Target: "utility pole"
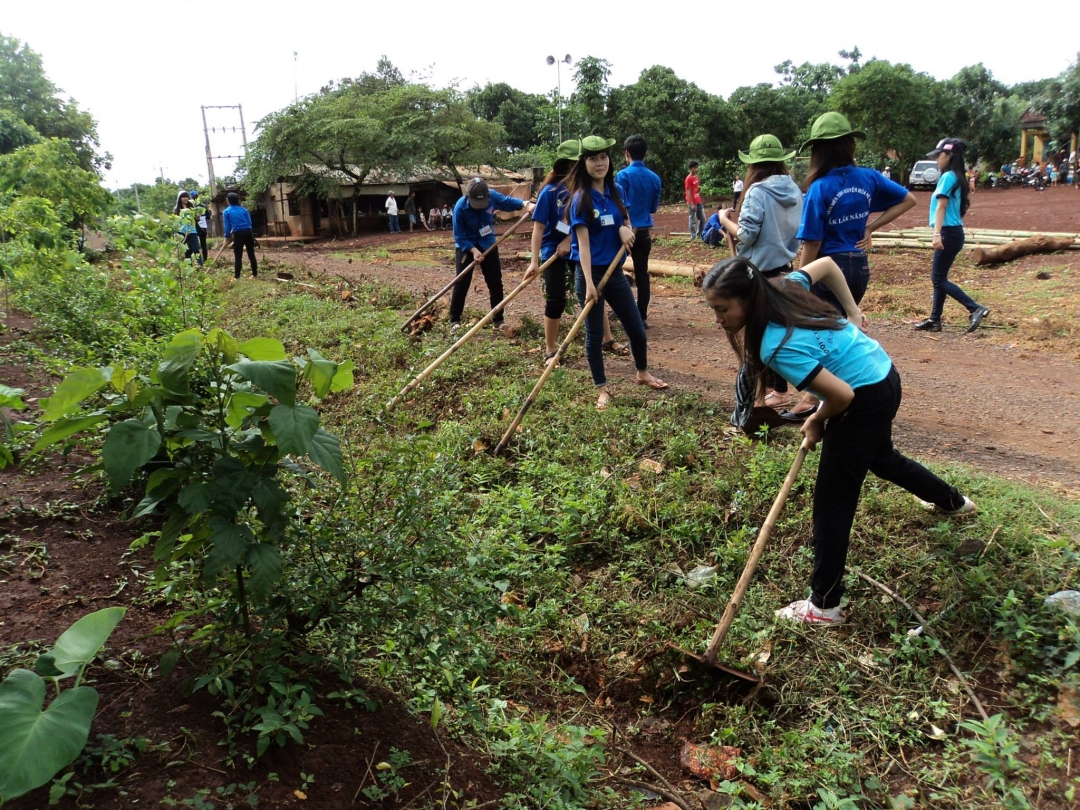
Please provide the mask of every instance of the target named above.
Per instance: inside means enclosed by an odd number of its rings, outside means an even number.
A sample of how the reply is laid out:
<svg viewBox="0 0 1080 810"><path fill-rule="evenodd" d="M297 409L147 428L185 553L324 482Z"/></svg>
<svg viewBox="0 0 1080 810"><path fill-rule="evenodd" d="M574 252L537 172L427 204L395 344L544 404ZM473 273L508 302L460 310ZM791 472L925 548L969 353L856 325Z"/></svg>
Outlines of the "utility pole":
<svg viewBox="0 0 1080 810"><path fill-rule="evenodd" d="M141 215L141 204L139 198L138 188L137 187L138 183L133 183L133 187L135 194L137 206L137 212Z"/></svg>
<svg viewBox="0 0 1080 810"><path fill-rule="evenodd" d="M206 106L201 107L204 131L205 143L205 150L208 167L208 171L211 199L215 198L217 193L216 186L216 180L213 165L213 161L210 144L209 133L206 118Z"/></svg>
<svg viewBox="0 0 1080 810"><path fill-rule="evenodd" d="M238 104L237 108L239 112L242 140L245 154L245 158L247 155L247 144L246 133L242 110L242 105Z"/></svg>
<svg viewBox="0 0 1080 810"><path fill-rule="evenodd" d="M247 156L247 146L246 131L243 118L241 105L205 105L201 107L204 127L204 133L206 141L206 153L211 189L211 196L216 197L217 193L215 172L213 166L213 159L239 159ZM223 155L214 155L210 142L210 133L236 133L238 128L234 126L208 127L206 113L208 109L213 110L224 109L229 110L236 109L239 113L239 129L242 139L244 155L227 154ZM211 220L216 231L217 221L215 217Z"/></svg>
<svg viewBox="0 0 1080 810"><path fill-rule="evenodd" d="M298 52L295 50L293 54L294 58L294 103L298 103L298 71L297 62Z"/></svg>

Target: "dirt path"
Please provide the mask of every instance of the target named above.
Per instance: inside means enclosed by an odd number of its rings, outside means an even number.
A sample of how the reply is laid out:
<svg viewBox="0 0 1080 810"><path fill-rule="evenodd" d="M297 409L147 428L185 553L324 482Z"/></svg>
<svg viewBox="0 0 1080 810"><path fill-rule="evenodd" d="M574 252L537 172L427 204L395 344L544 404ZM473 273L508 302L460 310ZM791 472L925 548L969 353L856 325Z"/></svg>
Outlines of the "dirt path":
<svg viewBox="0 0 1080 810"><path fill-rule="evenodd" d="M896 444L912 454L928 460L963 463L999 475L1034 482L1051 482L1070 490L1080 490L1080 359L997 344L985 332L967 335L958 329L930 337L912 332L907 323L873 320L871 331L893 358L904 380L905 400L896 423ZM716 328L697 291L655 278L649 322L650 368L682 390L697 390L730 408L736 364L723 334ZM357 241L267 253L268 257L318 273L338 274L346 278L373 277L408 289L421 296L440 288L449 280L452 261L449 233L404 236L392 242L382 235L363 237ZM526 238L511 236L501 250L508 290L526 268L514 255L527 249ZM510 324L526 313L537 319L543 311L539 284L531 286L509 309ZM487 289L477 275L467 306L486 311ZM631 377L629 363L623 373L613 368L614 395ZM444 339L436 334L426 339Z"/></svg>

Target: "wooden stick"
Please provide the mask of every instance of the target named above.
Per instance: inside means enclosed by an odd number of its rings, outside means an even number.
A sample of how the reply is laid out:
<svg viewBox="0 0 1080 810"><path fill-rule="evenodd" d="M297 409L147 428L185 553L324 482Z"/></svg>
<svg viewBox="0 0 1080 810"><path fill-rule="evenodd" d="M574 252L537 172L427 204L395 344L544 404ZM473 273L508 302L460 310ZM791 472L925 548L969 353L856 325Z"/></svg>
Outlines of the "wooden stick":
<svg viewBox="0 0 1080 810"><path fill-rule="evenodd" d="M409 325L435 302L453 288L455 284L474 268L478 261L474 259L443 288L411 315L401 327L401 331L407 331ZM485 257L490 253L505 239L510 235L531 216L531 212L526 212L481 255Z"/></svg>
<svg viewBox="0 0 1080 810"><path fill-rule="evenodd" d="M665 799L675 804L682 810L692 810L681 795L669 791L663 787L631 779L617 775L612 775L612 779L621 784L641 790L646 790L656 794Z"/></svg>
<svg viewBox="0 0 1080 810"><path fill-rule="evenodd" d="M485 326L492 321L497 314L527 286L536 278L541 276L543 271L560 257L553 255L549 260L539 267L537 273L530 279L523 281L485 316L401 390L385 406L387 411L392 410L407 395L419 385L446 360Z"/></svg>
<svg viewBox="0 0 1080 810"><path fill-rule="evenodd" d="M987 712L971 688L968 682L940 641L930 629L926 620L914 607L903 598L883 584L861 572L853 572L849 567L845 567L846 572L853 573L859 578L901 604L909 610L920 623L923 629L923 633L937 644L938 650L945 659L950 669L960 682L963 688L985 722L989 720Z"/></svg>
<svg viewBox="0 0 1080 810"><path fill-rule="evenodd" d="M732 624L750 583L766 544L777 521L808 452L809 444L805 440L800 446L792 465L758 535L743 571L703 657L710 664L715 663L719 649Z"/></svg>
<svg viewBox="0 0 1080 810"><path fill-rule="evenodd" d="M612 274L626 253L625 245L620 249L597 285L597 298L586 302L563 342L559 346L554 356L549 359L544 371L495 449L494 454L499 456L507 445L514 432L537 397L538 393L559 363L563 354L583 326L588 314L599 299L603 289Z"/></svg>
<svg viewBox="0 0 1080 810"><path fill-rule="evenodd" d="M211 263L216 264L217 261L228 243L228 240L223 240L222 244L213 258Z"/></svg>

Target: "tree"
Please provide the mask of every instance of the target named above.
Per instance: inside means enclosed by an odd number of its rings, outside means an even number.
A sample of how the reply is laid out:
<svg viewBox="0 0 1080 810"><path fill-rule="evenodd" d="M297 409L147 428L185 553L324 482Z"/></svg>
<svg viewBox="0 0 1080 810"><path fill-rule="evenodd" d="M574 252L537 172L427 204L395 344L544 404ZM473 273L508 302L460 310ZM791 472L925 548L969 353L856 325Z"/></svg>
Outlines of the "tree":
<svg viewBox="0 0 1080 810"><path fill-rule="evenodd" d="M72 224L80 224L104 213L109 205L109 193L101 187L98 175L81 167L77 155L68 142L57 138L51 138L21 148L7 155L0 156L0 194L7 192L26 198L34 197L48 200L56 210L61 221Z"/></svg>
<svg viewBox="0 0 1080 810"><path fill-rule="evenodd" d="M489 83L483 88L476 87L465 95L474 114L485 121L501 124L505 132L505 145L510 152L525 151L540 146L541 142L538 131L541 107L548 102L544 96L524 93L505 83Z"/></svg>
<svg viewBox="0 0 1080 810"><path fill-rule="evenodd" d="M731 158L739 146L739 134L736 116L724 100L708 93L692 83L679 78L669 67L655 66L644 70L636 83L611 90L608 99L608 124L612 132L641 134L648 141L650 166L660 175L667 196L681 197L683 180L689 159Z"/></svg>
<svg viewBox="0 0 1080 810"><path fill-rule="evenodd" d="M967 142L969 149L968 156L971 163L981 160L995 167L1015 155L1019 114L1013 117L1016 105L1008 103L1009 93L1005 85L994 78L991 72L981 64L963 68L947 82L947 87L955 96L956 122L948 131Z"/></svg>
<svg viewBox="0 0 1080 810"><path fill-rule="evenodd" d="M895 152L904 177L912 163L944 136L957 117L957 97L942 83L925 74L916 72L907 64L893 64L883 60L871 60L859 70L844 77L835 87L830 98L830 103L849 118L855 128L864 130L867 135L865 151L872 155L876 166L890 150Z"/></svg>
<svg viewBox="0 0 1080 810"><path fill-rule="evenodd" d="M1050 134L1060 147L1067 147L1073 135L1080 132L1080 53L1078 59L1055 79L1047 83L1038 100L1037 107L1047 115Z"/></svg>
<svg viewBox="0 0 1080 810"><path fill-rule="evenodd" d="M611 72L611 64L606 60L591 56L587 56L578 61L573 75L577 87L571 97L571 104L576 105L584 122L584 129L578 134L582 137L591 134L604 134L607 127L607 100L611 90L607 82Z"/></svg>
<svg viewBox="0 0 1080 810"><path fill-rule="evenodd" d="M110 167L111 157L108 153L97 154L99 143L95 121L89 114L81 110L73 99L63 100L59 97L60 90L46 77L40 55L16 39L0 35L0 111L6 111L42 137L63 139L68 141L82 169L99 172ZM26 144L25 130L21 130L15 141L8 143L6 148L0 148L0 153L7 152ZM7 138L12 130L11 116L5 116L0 121L0 132ZM0 147L4 146L4 138L0 138Z"/></svg>
<svg viewBox="0 0 1080 810"><path fill-rule="evenodd" d="M762 83L757 85L737 88L727 102L740 115L740 141L748 144L751 138L761 134L773 134L787 147L794 147L805 138L814 119L828 108L810 94L785 86L778 87Z"/></svg>

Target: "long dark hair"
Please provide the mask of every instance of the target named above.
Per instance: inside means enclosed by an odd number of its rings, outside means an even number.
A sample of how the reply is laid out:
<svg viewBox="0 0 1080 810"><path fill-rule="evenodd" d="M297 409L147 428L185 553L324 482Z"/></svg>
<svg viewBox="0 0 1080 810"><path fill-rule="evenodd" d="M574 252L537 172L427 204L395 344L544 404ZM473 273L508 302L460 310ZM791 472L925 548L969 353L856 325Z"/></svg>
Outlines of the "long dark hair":
<svg viewBox="0 0 1080 810"><path fill-rule="evenodd" d="M835 308L798 284L777 279L775 283L768 281L753 263L741 257L734 257L719 262L712 267L703 279L702 290L724 298L738 300L744 309L746 320L744 329L738 334L728 333L728 339L733 349L747 368L759 396L765 393L769 376L764 374L767 359L760 356L761 343L768 323L774 323L786 328L786 333L781 345L788 340L795 328L837 331L845 328L846 322L838 316Z"/></svg>
<svg viewBox="0 0 1080 810"><path fill-rule="evenodd" d="M834 169L843 166L854 165L854 157L856 145L854 137L850 134L834 139L819 140L812 143L808 174L805 180L804 191L808 189L815 181Z"/></svg>
<svg viewBox="0 0 1080 810"><path fill-rule="evenodd" d="M588 172L586 165L586 158L600 154L600 152L582 152L578 159L566 176L564 182L570 196L571 204L567 206L566 214L568 218L571 208L576 204L580 205L579 197L586 199L592 187L592 179ZM602 150L609 155L609 168L604 180L605 190L613 199L616 203L625 223L629 223L629 215L614 182L614 161L610 159L610 150ZM595 219L595 212L594 207L590 204L585 206L583 212L587 225L591 227Z"/></svg>
<svg viewBox="0 0 1080 810"><path fill-rule="evenodd" d="M186 200L190 205L191 201L189 192L185 191L180 191L177 196L176 203L174 207L174 215L179 215L182 208L190 207L187 205L182 205L182 201L186 198Z"/></svg>
<svg viewBox="0 0 1080 810"><path fill-rule="evenodd" d="M739 202L736 208L736 220L751 187L751 186L772 176L789 174L785 161L765 161L747 165L744 177L744 193L740 195Z"/></svg>
<svg viewBox="0 0 1080 810"><path fill-rule="evenodd" d="M554 185L563 181L574 165L573 161L563 158L555 161L553 167L544 179L543 185Z"/></svg>
<svg viewBox="0 0 1080 810"><path fill-rule="evenodd" d="M959 149L951 152L949 163L946 171L952 171L955 175L960 195L960 214L962 218L965 215L970 205L970 195L969 184L966 175L966 169L964 161L964 149Z"/></svg>

